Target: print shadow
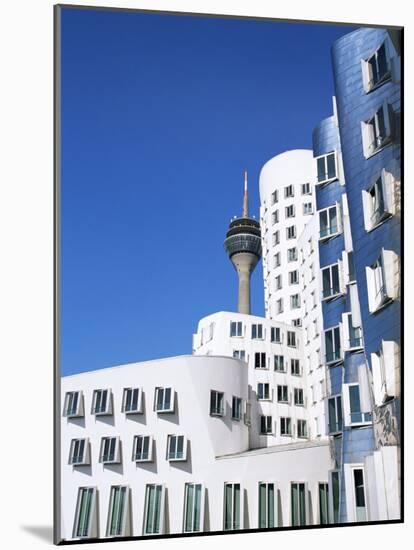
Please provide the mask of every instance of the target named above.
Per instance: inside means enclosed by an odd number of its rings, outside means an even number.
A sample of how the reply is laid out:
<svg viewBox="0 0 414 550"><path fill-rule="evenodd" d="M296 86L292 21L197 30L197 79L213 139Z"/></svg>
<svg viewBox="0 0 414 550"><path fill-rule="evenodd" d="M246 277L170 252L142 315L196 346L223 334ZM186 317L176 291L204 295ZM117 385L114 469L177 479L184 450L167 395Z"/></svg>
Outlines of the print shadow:
<svg viewBox="0 0 414 550"><path fill-rule="evenodd" d="M154 439L152 442L152 462L136 462L136 468L139 469L148 471L156 474L158 472L157 467L157 451L155 441Z"/></svg>
<svg viewBox="0 0 414 550"><path fill-rule="evenodd" d="M168 489L166 486L165 490L164 511L164 534L169 534L170 532L170 527L169 506L169 496Z"/></svg>
<svg viewBox="0 0 414 550"><path fill-rule="evenodd" d="M80 417L76 418L67 418L67 422L76 426L84 428L86 424L85 419L85 417Z"/></svg>
<svg viewBox="0 0 414 550"><path fill-rule="evenodd" d="M33 525L21 525L20 528L24 531L36 537L41 540L51 544L53 543L53 526Z"/></svg>
<svg viewBox="0 0 414 550"><path fill-rule="evenodd" d="M308 491L308 504L309 514L308 523L309 525L313 525L314 524L313 511L313 507L311 495L311 491L309 489Z"/></svg>
<svg viewBox="0 0 414 550"><path fill-rule="evenodd" d="M247 489L244 489L243 492L244 503L244 507L243 520L244 524L240 526L240 528L245 529L249 529L250 527L249 514L249 509L248 498Z"/></svg>
<svg viewBox="0 0 414 550"><path fill-rule="evenodd" d="M120 447L119 452L119 458L120 462L119 463L109 464L103 464L103 467L104 471L107 470L111 471L118 474L123 475L124 471L123 466L123 449L121 441L119 443Z"/></svg>
<svg viewBox="0 0 414 550"><path fill-rule="evenodd" d="M278 522L278 527L283 527L284 523L283 522L283 512L281 495L280 488L277 492L277 498Z"/></svg>
<svg viewBox="0 0 414 550"><path fill-rule="evenodd" d="M165 412L157 413L158 419L161 419L178 425L179 423L179 409L177 392L174 392L174 412L170 413L169 412Z"/></svg>
<svg viewBox="0 0 414 550"><path fill-rule="evenodd" d="M142 412L132 413L126 414L126 420L129 421L135 422L141 424L146 424L146 396L144 391L142 394Z"/></svg>
<svg viewBox="0 0 414 550"><path fill-rule="evenodd" d="M116 425L115 424L114 415L95 415L95 422L104 424L112 426Z"/></svg>
<svg viewBox="0 0 414 550"><path fill-rule="evenodd" d="M204 507L204 520L203 531L210 531L210 520L209 499L209 495L208 488L205 488Z"/></svg>
<svg viewBox="0 0 414 550"><path fill-rule="evenodd" d="M77 473L85 475L92 476L92 466L90 465L73 465L73 472L77 472Z"/></svg>
<svg viewBox="0 0 414 550"><path fill-rule="evenodd" d="M192 461L191 448L191 444L190 440L187 440L187 460L185 461L170 461L170 467L184 471L188 473L192 473Z"/></svg>

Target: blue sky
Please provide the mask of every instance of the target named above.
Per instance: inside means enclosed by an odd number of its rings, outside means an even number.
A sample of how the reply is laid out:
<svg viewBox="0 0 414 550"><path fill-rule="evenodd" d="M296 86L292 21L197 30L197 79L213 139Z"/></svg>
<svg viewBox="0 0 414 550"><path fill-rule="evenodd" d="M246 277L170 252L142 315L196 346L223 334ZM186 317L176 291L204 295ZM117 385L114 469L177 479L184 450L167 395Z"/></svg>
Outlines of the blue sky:
<svg viewBox="0 0 414 550"><path fill-rule="evenodd" d="M250 213L259 215L258 175L263 164L273 156L291 148L311 148L311 130L323 118L331 115L333 84L329 49L336 39L353 29L349 27L162 15L123 12L62 9L62 204L61 209L62 295L62 375L142 360L191 353L192 335L200 318L216 311L237 309L237 276L222 247L230 217L241 213L244 168L249 171ZM252 314L263 315L262 268L259 264L252 277Z"/></svg>

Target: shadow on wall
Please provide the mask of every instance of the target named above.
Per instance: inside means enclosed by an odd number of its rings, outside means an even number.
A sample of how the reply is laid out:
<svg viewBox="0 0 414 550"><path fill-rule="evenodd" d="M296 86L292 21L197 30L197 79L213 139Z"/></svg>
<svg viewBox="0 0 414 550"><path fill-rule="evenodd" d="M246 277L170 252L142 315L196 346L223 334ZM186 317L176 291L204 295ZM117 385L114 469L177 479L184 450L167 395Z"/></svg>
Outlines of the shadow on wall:
<svg viewBox="0 0 414 550"><path fill-rule="evenodd" d="M73 470L74 472L78 472L81 474L89 476L92 476L92 466L90 465L73 465Z"/></svg>
<svg viewBox="0 0 414 550"><path fill-rule="evenodd" d="M20 529L32 535L37 538L50 544L54 543L53 542L53 526L27 525L20 525Z"/></svg>
<svg viewBox="0 0 414 550"><path fill-rule="evenodd" d="M177 392L174 392L174 411L173 413L169 412L162 412L157 413L158 419L162 419L167 421L178 425L179 423L179 412L178 399Z"/></svg>
<svg viewBox="0 0 414 550"><path fill-rule="evenodd" d="M204 522L203 531L210 531L210 523L209 502L209 495L208 488L205 488L205 492L204 511Z"/></svg>
<svg viewBox="0 0 414 550"><path fill-rule="evenodd" d="M142 469L153 473L157 473L157 449L155 440L153 440L152 443L152 462L135 462L137 470L138 469Z"/></svg>
<svg viewBox="0 0 414 550"><path fill-rule="evenodd" d="M181 461L174 462L176 461L170 461L170 467L184 471L190 473L192 473L192 461L191 448L191 444L190 440L187 440L187 460L185 461L179 462Z"/></svg>
<svg viewBox="0 0 414 550"><path fill-rule="evenodd" d="M244 524L240 526L243 529L250 529L249 512L248 498L247 489L243 489L244 507L244 515L243 520Z"/></svg>
<svg viewBox="0 0 414 550"><path fill-rule="evenodd" d="M277 523L278 527L283 527L284 523L283 522L283 512L281 494L280 490L281 489L277 490L277 515L278 513Z"/></svg>
<svg viewBox="0 0 414 550"><path fill-rule="evenodd" d="M170 532L170 528L169 507L169 496L168 489L166 486L165 491L164 512L164 534L169 534Z"/></svg>
<svg viewBox="0 0 414 550"><path fill-rule="evenodd" d="M308 525L312 525L314 524L313 517L313 505L311 496L311 492L312 491L308 490L308 494L309 512Z"/></svg>
<svg viewBox="0 0 414 550"><path fill-rule="evenodd" d="M144 391L142 394L142 402L141 400L142 406L142 412L136 413L130 413L125 415L127 421L130 421L145 425L146 423L146 395Z"/></svg>
<svg viewBox="0 0 414 550"><path fill-rule="evenodd" d="M85 422L85 417L77 417L79 418L74 417L72 418L67 418L67 422L71 424L75 425L79 427L85 428L86 423Z"/></svg>

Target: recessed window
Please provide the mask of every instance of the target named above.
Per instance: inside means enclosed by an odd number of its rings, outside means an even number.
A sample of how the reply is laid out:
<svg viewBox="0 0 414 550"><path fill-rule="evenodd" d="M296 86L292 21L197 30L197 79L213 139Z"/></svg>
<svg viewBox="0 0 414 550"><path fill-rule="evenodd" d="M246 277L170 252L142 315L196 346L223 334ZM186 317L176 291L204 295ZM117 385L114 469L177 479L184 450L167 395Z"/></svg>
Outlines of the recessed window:
<svg viewBox="0 0 414 550"><path fill-rule="evenodd" d="M289 198L294 196L294 187L293 185L289 185L284 188L284 194L285 198Z"/></svg>
<svg viewBox="0 0 414 550"><path fill-rule="evenodd" d="M281 332L280 327L271 327L271 342L274 343L280 343L281 341Z"/></svg>
<svg viewBox="0 0 414 550"><path fill-rule="evenodd" d="M239 483L225 483L224 488L224 531L237 530L241 528L241 489Z"/></svg>
<svg viewBox="0 0 414 550"><path fill-rule="evenodd" d="M164 505L165 491L163 485L155 484L147 484L146 489L144 515L144 534L162 534L164 531Z"/></svg>
<svg viewBox="0 0 414 550"><path fill-rule="evenodd" d="M259 529L271 528L275 528L275 487L274 483L260 482L259 485Z"/></svg>
<svg viewBox="0 0 414 550"><path fill-rule="evenodd" d="M397 294L397 281L398 257L393 251L382 249L381 253L375 262L370 266L366 267L366 272L368 293L369 311L374 313L396 298Z"/></svg>
<svg viewBox="0 0 414 550"><path fill-rule="evenodd" d="M246 361L246 354L245 350L233 350L233 357L239 359L243 361Z"/></svg>
<svg viewBox="0 0 414 550"><path fill-rule="evenodd" d="M97 536L96 523L96 487L80 487L78 491L78 495L73 532L73 538L89 538Z"/></svg>
<svg viewBox="0 0 414 550"><path fill-rule="evenodd" d="M300 376L301 375L300 360L298 359L291 358L290 362L291 366L291 374L296 376Z"/></svg>
<svg viewBox="0 0 414 550"><path fill-rule="evenodd" d="M317 184L323 184L328 183L336 179L337 179L337 169L336 152L330 152L330 153L320 156L316 158L317 166Z"/></svg>
<svg viewBox="0 0 414 550"><path fill-rule="evenodd" d="M287 345L290 347L296 347L297 345L296 337L296 333L292 331L287 331Z"/></svg>
<svg viewBox="0 0 414 550"><path fill-rule="evenodd" d="M280 420L280 435L283 436L291 436L292 434L291 422L291 418L287 417L281 417Z"/></svg>
<svg viewBox="0 0 414 550"><path fill-rule="evenodd" d="M329 495L328 487L328 483L318 483L319 505L319 523L323 525L329 524L329 500L328 493Z"/></svg>
<svg viewBox="0 0 414 550"><path fill-rule="evenodd" d="M349 398L350 424L363 424L372 422L372 415L370 411L364 412L362 411L360 393L360 388L358 384L352 384L348 386Z"/></svg>
<svg viewBox="0 0 414 550"><path fill-rule="evenodd" d="M242 337L243 335L243 329L242 322L232 322L234 321L230 322L230 336L233 337Z"/></svg>
<svg viewBox="0 0 414 550"><path fill-rule="evenodd" d="M306 505L306 487L305 483L291 483L291 526L305 526L307 522Z"/></svg>
<svg viewBox="0 0 414 550"><path fill-rule="evenodd" d="M274 269L275 268L280 266L280 252L279 252L275 254L273 258L274 265Z"/></svg>
<svg viewBox="0 0 414 550"><path fill-rule="evenodd" d="M258 400L270 400L270 384L268 383L258 383L257 386L257 396Z"/></svg>
<svg viewBox="0 0 414 550"><path fill-rule="evenodd" d="M185 503L184 516L184 527L183 531L186 533L193 532L202 532L203 524L204 506L203 508L204 493L202 484L198 483L185 483L185 494L184 499Z"/></svg>
<svg viewBox="0 0 414 550"><path fill-rule="evenodd" d="M128 513L128 487L124 486L111 486L111 493L108 515L108 519L106 535L109 537L112 536L126 536L126 525Z"/></svg>
<svg viewBox="0 0 414 550"><path fill-rule="evenodd" d="M266 353L264 352L255 352L254 357L254 365L256 369L265 369L267 368L266 359Z"/></svg>
<svg viewBox="0 0 414 550"><path fill-rule="evenodd" d="M305 215L309 215L313 213L313 210L312 203L310 202L303 204L303 214Z"/></svg>
<svg viewBox="0 0 414 550"><path fill-rule="evenodd" d="M290 285L299 284L299 272L298 270L294 270L289 272L289 283Z"/></svg>
<svg viewBox="0 0 414 550"><path fill-rule="evenodd" d="M128 414L138 413L142 413L142 392L141 388L125 388L124 390L122 411Z"/></svg>
<svg viewBox="0 0 414 550"><path fill-rule="evenodd" d="M242 399L239 397L233 396L232 399L232 419L235 420L240 421L242 417Z"/></svg>
<svg viewBox="0 0 414 550"><path fill-rule="evenodd" d="M254 339L263 339L263 325L261 324L252 324L251 329L251 338Z"/></svg>
<svg viewBox="0 0 414 550"><path fill-rule="evenodd" d="M273 434L272 417L273 416L267 415L261 415L260 418L260 434L263 435Z"/></svg>
<svg viewBox="0 0 414 550"><path fill-rule="evenodd" d="M340 330L339 326L325 331L325 351L326 363L329 364L340 361L341 359L341 349Z"/></svg>
<svg viewBox="0 0 414 550"><path fill-rule="evenodd" d="M341 293L340 285L339 270L339 266L337 263L322 269L322 273L323 299L325 300L330 299L337 296Z"/></svg>
<svg viewBox="0 0 414 550"><path fill-rule="evenodd" d="M340 471L333 471L330 473L331 481L332 493L332 497L333 505L332 503L333 513L333 523L339 523L340 498L341 495L340 490Z"/></svg>
<svg viewBox="0 0 414 550"><path fill-rule="evenodd" d="M174 412L174 389L170 387L157 387L155 390L155 412L160 413L170 413Z"/></svg>
<svg viewBox="0 0 414 550"><path fill-rule="evenodd" d="M64 408L63 415L69 418L83 417L84 415L83 399L83 395L81 391L69 391L71 392L66 392L65 397Z"/></svg>
<svg viewBox="0 0 414 550"><path fill-rule="evenodd" d="M365 492L364 473L363 468L352 468L353 475L354 493L355 517L355 521L367 521L367 512Z"/></svg>
<svg viewBox="0 0 414 550"><path fill-rule="evenodd" d="M133 461L138 462L148 462L152 461L152 453L153 441L152 436L148 435L138 435L134 437L133 456Z"/></svg>
<svg viewBox="0 0 414 550"><path fill-rule="evenodd" d="M342 418L343 418L342 411L342 400L341 395L337 395L328 399L328 406L329 428L329 433L336 433L341 432L343 427L343 423Z"/></svg>
<svg viewBox="0 0 414 550"><path fill-rule="evenodd" d="M288 391L288 386L286 385L278 385L277 388L277 401L280 403L287 403L289 402Z"/></svg>
<svg viewBox="0 0 414 550"><path fill-rule="evenodd" d="M308 437L307 422L306 420L298 420L297 423L297 434L298 438L306 438Z"/></svg>
<svg viewBox="0 0 414 550"><path fill-rule="evenodd" d="M224 393L219 391L211 390L210 395L210 415L215 416L223 416L224 414Z"/></svg>
<svg viewBox="0 0 414 550"><path fill-rule="evenodd" d="M272 245L275 246L279 244L280 242L280 233L279 231L275 231L272 236Z"/></svg>
<svg viewBox="0 0 414 550"><path fill-rule="evenodd" d="M89 444L88 439L82 438L84 439L72 439L70 449L69 460L69 464L76 466L90 464L89 449Z"/></svg>
<svg viewBox="0 0 414 550"><path fill-rule="evenodd" d="M271 195L271 205L276 204L278 201L278 192L276 189Z"/></svg>
<svg viewBox="0 0 414 550"><path fill-rule="evenodd" d="M311 193L311 187L310 183L306 183L301 185L301 191L302 195L312 194Z"/></svg>
<svg viewBox="0 0 414 550"><path fill-rule="evenodd" d="M272 213L272 225L274 225L279 222L279 212L280 211L276 210Z"/></svg>
<svg viewBox="0 0 414 550"><path fill-rule="evenodd" d="M362 68L364 91L367 93L391 78L390 64L387 55L385 43L383 43L370 57L362 61Z"/></svg>
<svg viewBox="0 0 414 550"><path fill-rule="evenodd" d="M283 355L275 355L274 358L274 370L280 372L285 372L284 357Z"/></svg>
<svg viewBox="0 0 414 550"><path fill-rule="evenodd" d="M278 314L283 312L283 299L281 298L276 301L276 310Z"/></svg>
<svg viewBox="0 0 414 550"><path fill-rule="evenodd" d="M275 279L275 288L276 290L280 290L282 287L282 276L280 273Z"/></svg>
<svg viewBox="0 0 414 550"><path fill-rule="evenodd" d="M290 247L287 251L287 258L288 262L297 261L298 257L297 248L295 247L291 248Z"/></svg>
<svg viewBox="0 0 414 550"><path fill-rule="evenodd" d="M96 416L103 415L112 415L112 403L111 394L108 389L100 389L98 390L94 390L93 396L92 407L92 414L95 414Z"/></svg>
<svg viewBox="0 0 414 550"><path fill-rule="evenodd" d="M185 461L187 458L187 441L184 435L168 435L167 446L167 461Z"/></svg>
<svg viewBox="0 0 414 550"><path fill-rule="evenodd" d="M394 180L392 175L384 170L382 170L380 175L370 187L366 191L362 191L365 228L369 232L395 213L394 212Z"/></svg>
<svg viewBox="0 0 414 550"><path fill-rule="evenodd" d="M292 309L296 309L300 308L301 304L300 300L300 296L299 294L295 294L290 296L290 308Z"/></svg>
<svg viewBox="0 0 414 550"><path fill-rule="evenodd" d="M304 406L304 393L302 388L294 388L294 404L297 406Z"/></svg>
<svg viewBox="0 0 414 550"><path fill-rule="evenodd" d="M286 228L286 235L287 239L292 239L296 238L296 226L293 225Z"/></svg>
<svg viewBox="0 0 414 550"><path fill-rule="evenodd" d="M384 147L392 142L393 132L392 130L394 118L394 114L391 107L388 103L385 103L380 106L373 116L368 120L361 122L362 141L363 145L363 151L365 158L368 158Z"/></svg>
<svg viewBox="0 0 414 550"><path fill-rule="evenodd" d="M319 212L320 236L321 240L333 237L339 233L338 212L337 205L332 206Z"/></svg>
<svg viewBox="0 0 414 550"><path fill-rule="evenodd" d="M285 216L286 218L290 218L295 217L295 208L293 204L288 206L285 209Z"/></svg>
<svg viewBox="0 0 414 550"><path fill-rule="evenodd" d="M103 464L113 464L120 463L121 459L120 450L120 442L119 437L102 437L101 442L99 462Z"/></svg>
<svg viewBox="0 0 414 550"><path fill-rule="evenodd" d="M301 327L302 325L302 319L300 318L296 318L298 319L292 319L292 325L295 327Z"/></svg>

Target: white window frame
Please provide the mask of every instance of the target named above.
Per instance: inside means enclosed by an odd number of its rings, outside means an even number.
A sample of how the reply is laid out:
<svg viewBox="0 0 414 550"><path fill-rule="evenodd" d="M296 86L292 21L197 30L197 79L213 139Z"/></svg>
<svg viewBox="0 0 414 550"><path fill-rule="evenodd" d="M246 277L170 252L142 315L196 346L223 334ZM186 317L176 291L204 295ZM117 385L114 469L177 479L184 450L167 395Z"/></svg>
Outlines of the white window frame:
<svg viewBox="0 0 414 550"><path fill-rule="evenodd" d="M79 390L75 390L66 392L65 397L63 412L63 416L70 418L75 418L84 417L84 399L83 392ZM74 398L75 394L77 396L75 406L71 402Z"/></svg>
<svg viewBox="0 0 414 550"><path fill-rule="evenodd" d="M277 384L277 391L276 395L277 397L277 402L280 403L289 404L290 402L290 397L289 388L287 384ZM281 388L281 391L279 392L279 388ZM281 393L280 397L278 393Z"/></svg>
<svg viewBox="0 0 414 550"><path fill-rule="evenodd" d="M184 501L183 524L183 533L204 532L204 513L205 491L205 487L203 483L197 482L186 482L184 489ZM186 520L188 504L188 489L191 485L194 488L198 486L201 486L200 497L199 524L199 528L197 530L195 527L195 499L193 498L191 514L191 527L189 530L187 527Z"/></svg>
<svg viewBox="0 0 414 550"><path fill-rule="evenodd" d="M287 219L296 217L295 216L295 205L293 204L291 204L285 207L285 218Z"/></svg>
<svg viewBox="0 0 414 550"><path fill-rule="evenodd" d="M271 204L272 206L278 202L278 190L276 190L271 193Z"/></svg>
<svg viewBox="0 0 414 550"><path fill-rule="evenodd" d="M286 371L285 360L284 355L279 354L275 354L274 357L274 371L277 372L281 372L285 373ZM276 368L276 364L280 365L281 363L282 367L283 368ZM276 360L276 358L281 358L281 361L280 359Z"/></svg>
<svg viewBox="0 0 414 550"><path fill-rule="evenodd" d="M280 242L280 232L281 231L277 230L272 234L272 246L275 246L279 244Z"/></svg>
<svg viewBox="0 0 414 550"><path fill-rule="evenodd" d="M157 386L154 393L154 411L159 414L170 413L174 413L175 407L175 392L174 387L170 386L161 387ZM166 390L170 390L170 398L169 407L167 407L168 402L166 400ZM159 401L158 396L162 391L162 407L159 407Z"/></svg>
<svg viewBox="0 0 414 550"><path fill-rule="evenodd" d="M249 401L245 400L244 402L243 400L243 410L244 408L243 416L243 420L245 425L247 426L251 426L251 404Z"/></svg>
<svg viewBox="0 0 414 550"><path fill-rule="evenodd" d="M374 402L377 406L381 406L389 400L399 395L397 384L397 372L399 368L399 360L400 356L398 343L391 341L386 341L382 340L380 348L378 352L371 353L371 362L373 381Z"/></svg>
<svg viewBox="0 0 414 550"><path fill-rule="evenodd" d="M342 394L336 394L334 395L330 395L327 400L327 426L328 430L327 431L330 435L342 433L343 429L344 421L344 415L342 403ZM335 426L331 426L330 411L330 401L334 401L335 409ZM338 413L340 410L340 416Z"/></svg>
<svg viewBox="0 0 414 550"><path fill-rule="evenodd" d="M281 417L279 418L280 430L280 436L283 437L292 437L293 434L292 429L292 421L291 417Z"/></svg>
<svg viewBox="0 0 414 550"><path fill-rule="evenodd" d="M94 538L98 536L96 506L97 487L83 486L85 487L79 487L75 512L75 516L72 535L74 539L81 539ZM78 534L81 527L79 524L81 519L80 516L81 510L82 496L84 491L92 491L91 499L87 521L87 523L84 527L85 534Z"/></svg>
<svg viewBox="0 0 414 550"><path fill-rule="evenodd" d="M225 402L224 392L223 392L216 390L210 390L210 416L218 417L222 417L224 416L224 412ZM214 407L212 407L212 398L214 394ZM221 395L221 400L217 398ZM220 404L221 402L221 406L219 406Z"/></svg>
<svg viewBox="0 0 414 550"><path fill-rule="evenodd" d="M322 297L322 301L329 301L341 296L344 292L343 284L342 265L341 261L337 261L339 262L325 266L321 269L321 275ZM325 295L324 284L323 286L324 278L324 273L329 271L329 281L330 279L329 289L330 293ZM336 292L334 292L333 281L333 276L332 272L335 268L337 269L338 281L338 288Z"/></svg>
<svg viewBox="0 0 414 550"><path fill-rule="evenodd" d="M117 464L121 463L121 445L119 436L103 436L101 439L99 459L99 462L105 465L108 464ZM113 458L109 459L105 458L106 455L104 454L106 441L110 441L111 446L113 441L115 441L113 454Z"/></svg>
<svg viewBox="0 0 414 550"><path fill-rule="evenodd" d="M258 529L265 529L274 528L278 526L277 517L278 519L277 497L278 493L276 483L272 481L258 481ZM265 488L265 509L263 515L265 521L261 522L261 509L260 490L262 486ZM269 523L270 516L269 511L269 486L273 486L273 517Z"/></svg>
<svg viewBox="0 0 414 550"><path fill-rule="evenodd" d="M290 308L291 310L296 309L300 309L301 305L300 293L296 293L292 295L290 295Z"/></svg>
<svg viewBox="0 0 414 550"><path fill-rule="evenodd" d="M68 464L73 466L77 466L90 465L90 447L89 438L75 438L71 440L69 456ZM83 447L81 457L79 451L75 454L77 450L77 445L78 447L82 444L80 443L83 442ZM75 460L78 456L79 460Z"/></svg>
<svg viewBox="0 0 414 550"><path fill-rule="evenodd" d="M125 414L133 414L142 413L142 387L125 387L123 391L122 410ZM132 392L131 403L132 406L133 400L134 392L138 392L137 405L135 409L131 407L127 409L128 393Z"/></svg>
<svg viewBox="0 0 414 550"><path fill-rule="evenodd" d="M382 248L381 252L374 264L366 267L366 275L368 295L368 303L370 313L375 313L396 299L398 292L398 283L397 279L398 263L398 257L394 251Z"/></svg>
<svg viewBox="0 0 414 550"><path fill-rule="evenodd" d="M342 233L341 220L341 212L339 203L335 203L335 204L323 209L318 211L319 223L319 241L324 242L322 241L328 240L337 236ZM326 234L323 234L321 227L321 214L325 212L327 213L327 217ZM331 224L330 213L334 208L336 211L336 227Z"/></svg>
<svg viewBox="0 0 414 550"><path fill-rule="evenodd" d="M355 485L354 476L354 470L362 470L363 474L364 490L364 498L366 517L363 521L369 521L369 509L367 495L367 477L363 463L344 464L344 473L346 492L345 491L346 499L346 504L349 521L356 522L361 521L357 519L356 502Z"/></svg>
<svg viewBox="0 0 414 550"><path fill-rule="evenodd" d="M232 420L239 421L241 421L242 417L242 402L243 402L242 398L233 395L232 398L232 409L231 416Z"/></svg>
<svg viewBox="0 0 414 550"><path fill-rule="evenodd" d="M336 151L331 151L315 157L316 167L317 167L316 172L316 185L324 185L332 182L338 179L338 157ZM335 175L329 178L328 171L328 164L327 160L330 156L334 155L335 169ZM318 162L320 159L324 159L324 178L320 180L318 178Z"/></svg>
<svg viewBox="0 0 414 550"><path fill-rule="evenodd" d="M363 335L361 326L354 327L352 321L352 312L347 312L342 315L342 338L344 345L344 351L355 351L363 349ZM354 335L351 339L351 330L354 331ZM355 336L358 334L359 329L359 336Z"/></svg>
<svg viewBox="0 0 414 550"><path fill-rule="evenodd" d="M301 194L304 195L308 195L312 194L311 184L308 181L307 183L301 184Z"/></svg>
<svg viewBox="0 0 414 550"><path fill-rule="evenodd" d="M235 358L245 362L247 362L246 355L246 351L244 350L233 350L233 358Z"/></svg>
<svg viewBox="0 0 414 550"><path fill-rule="evenodd" d="M282 343L283 338L283 334L281 328L279 327L271 327L271 343L278 343L278 344Z"/></svg>
<svg viewBox="0 0 414 550"><path fill-rule="evenodd" d="M275 290L281 290L282 288L282 275L280 274L275 277Z"/></svg>
<svg viewBox="0 0 414 550"><path fill-rule="evenodd" d="M392 173L383 168L379 175L367 189L362 191L362 195L365 231L370 232L375 229L395 214L395 179ZM377 200L380 195L381 200Z"/></svg>
<svg viewBox="0 0 414 550"><path fill-rule="evenodd" d="M304 407L305 405L305 401L304 392L303 388L299 388L295 387L294 390L294 405L297 406ZM298 398L301 396L301 399Z"/></svg>
<svg viewBox="0 0 414 550"><path fill-rule="evenodd" d="M265 331L262 323L253 323L251 326L251 339L254 340L262 340L264 339Z"/></svg>
<svg viewBox="0 0 414 550"><path fill-rule="evenodd" d="M297 377L302 375L302 371L300 359L298 358L290 358L290 372L292 376L297 376ZM298 367L296 370L296 366ZM294 366L295 364L295 368Z"/></svg>
<svg viewBox="0 0 414 550"><path fill-rule="evenodd" d="M289 271L289 285L294 285L299 284L299 270L295 269L296 270Z"/></svg>
<svg viewBox="0 0 414 550"><path fill-rule="evenodd" d="M388 45L385 40L369 57L361 60L361 65L363 84L364 92L369 93L391 79L391 69L390 56L388 48ZM385 58L387 69L385 73L375 82L372 68L372 64L375 63L378 71L378 54L382 47L384 48Z"/></svg>
<svg viewBox="0 0 414 550"><path fill-rule="evenodd" d="M260 352L260 351L254 353L254 368L259 370L263 370L268 369L268 365L267 356L266 352ZM257 358L259 358L259 361L257 361Z"/></svg>
<svg viewBox="0 0 414 550"><path fill-rule="evenodd" d="M359 395L360 408L364 409L361 384L358 382L351 383L343 384L343 400L344 418L344 422L345 426L355 427L368 425L372 424L372 410L364 411L354 411L354 414L360 414L362 419L358 420L353 419L352 416L350 401L350 388L354 387L358 387Z"/></svg>
<svg viewBox="0 0 414 550"><path fill-rule="evenodd" d="M287 334L287 345L288 347L297 348L298 344L298 341L296 337L297 336L295 331L289 331L288 329Z"/></svg>
<svg viewBox="0 0 414 550"><path fill-rule="evenodd" d="M291 240L296 238L296 225L292 225L287 227L286 228L286 238L287 240Z"/></svg>
<svg viewBox="0 0 414 550"><path fill-rule="evenodd" d="M260 414L262 415L259 415L260 424L259 435L263 436L274 435L275 433L275 429L272 415L266 415ZM265 419L264 423L265 427L265 431L262 431L263 426L263 422L262 419Z"/></svg>
<svg viewBox="0 0 414 550"><path fill-rule="evenodd" d="M291 184L287 186L285 186L284 191L284 198L289 198L294 197L295 193L294 190L294 186L295 185Z"/></svg>
<svg viewBox="0 0 414 550"><path fill-rule="evenodd" d="M277 312L278 314L283 312L283 298L279 298L276 302Z"/></svg>
<svg viewBox="0 0 414 550"><path fill-rule="evenodd" d="M292 481L290 484L290 492L289 497L290 507L289 505L290 511L290 526L294 526L293 522L292 495L292 491L293 485L304 485L304 498L305 510L304 508L305 516L305 525L308 525L309 519L309 508L308 487L308 483L303 481ZM297 526L303 526L300 522ZM298 517L300 517L300 513L298 513Z"/></svg>
<svg viewBox="0 0 414 550"><path fill-rule="evenodd" d="M239 338L242 337L243 337L243 323L240 321L230 321L230 337L234 338L235 337ZM232 331L234 325L236 329L235 331L235 334L232 334L233 330Z"/></svg>
<svg viewBox="0 0 414 550"><path fill-rule="evenodd" d="M313 207L312 202L306 202L308 203L303 203L303 213L304 215L308 215L313 214Z"/></svg>
<svg viewBox="0 0 414 550"><path fill-rule="evenodd" d="M287 261L290 262L296 261L298 260L297 247L292 247L287 249Z"/></svg>
<svg viewBox="0 0 414 550"><path fill-rule="evenodd" d="M182 434L168 434L167 439L166 460L170 462L182 462L187 460L187 448L188 444L186 436ZM178 449L178 445L181 440L182 444L182 452L180 456ZM174 448L172 451L172 446Z"/></svg>
<svg viewBox="0 0 414 550"><path fill-rule="evenodd" d="M342 343L341 326L337 325L324 330L324 337L325 359L325 363L328 365L335 364L343 360L343 347ZM327 352L326 340L326 336L328 332L332 332L333 334L332 340L333 344L337 344L336 339L336 335L338 335L339 341L339 348L335 345L332 353L332 357L328 357Z"/></svg>
<svg viewBox="0 0 414 550"><path fill-rule="evenodd" d="M391 106L385 101L368 120L361 121L361 128L363 152L365 158L367 159L379 152L385 147L392 143L393 139L394 113ZM384 136L381 136L380 131L380 117L383 117L384 132Z"/></svg>
<svg viewBox="0 0 414 550"><path fill-rule="evenodd" d="M309 429L307 420L303 419L297 419L297 437L300 439L309 439ZM303 425L305 429L303 434L301 434L301 431L299 427L301 425Z"/></svg>
<svg viewBox="0 0 414 550"><path fill-rule="evenodd" d="M257 400L260 401L272 401L273 393L269 382L258 382L257 385ZM267 388L267 392L265 391Z"/></svg>
<svg viewBox="0 0 414 550"><path fill-rule="evenodd" d="M134 436L133 447L132 462L153 462L153 449L154 441L152 435L143 434L139 434ZM143 457L144 452L143 451L145 445L145 441L148 441L148 450L147 457ZM141 447L141 452L138 457L138 442L142 440Z"/></svg>
<svg viewBox="0 0 414 550"><path fill-rule="evenodd" d="M108 388L103 388L99 389L95 389L93 392L92 407L91 413L97 416L107 416L112 415L113 408L112 405L112 391ZM98 410L97 406L98 396L101 392L106 392L106 396L105 409L99 408Z"/></svg>
<svg viewBox="0 0 414 550"><path fill-rule="evenodd" d="M224 482L223 503L223 531L232 531L236 530L243 529L244 521L244 493L242 485L240 482ZM226 487L231 485L232 489L232 495L231 514L231 526L226 528ZM236 485L240 486L239 487L239 517L240 523L239 527L235 526L234 521L235 492L234 491Z"/></svg>
<svg viewBox="0 0 414 550"><path fill-rule="evenodd" d="M110 491L110 498L109 502L107 522L106 533L106 537L121 537L127 535L127 527L129 516L129 487L126 485L112 485ZM120 523L120 532L115 533L111 534L110 530L111 530L112 517L115 511L114 501L116 489L125 489L125 494L124 492L125 499L122 511L122 515Z"/></svg>
<svg viewBox="0 0 414 550"><path fill-rule="evenodd" d="M272 225L279 223L279 212L276 208L276 210L272 212Z"/></svg>
<svg viewBox="0 0 414 550"><path fill-rule="evenodd" d="M158 535L164 534L165 528L164 520L165 516L165 485L157 483L150 483L146 484L145 497L144 511L143 518L143 536L149 535L160 534ZM150 488L155 488L156 489L161 486L160 503L159 509L160 513L158 520L159 526L159 531L153 531L155 520L155 514L153 517L151 522L152 524L152 529L149 531L147 531L147 524L149 508L149 500ZM155 506L154 509L155 512Z"/></svg>

